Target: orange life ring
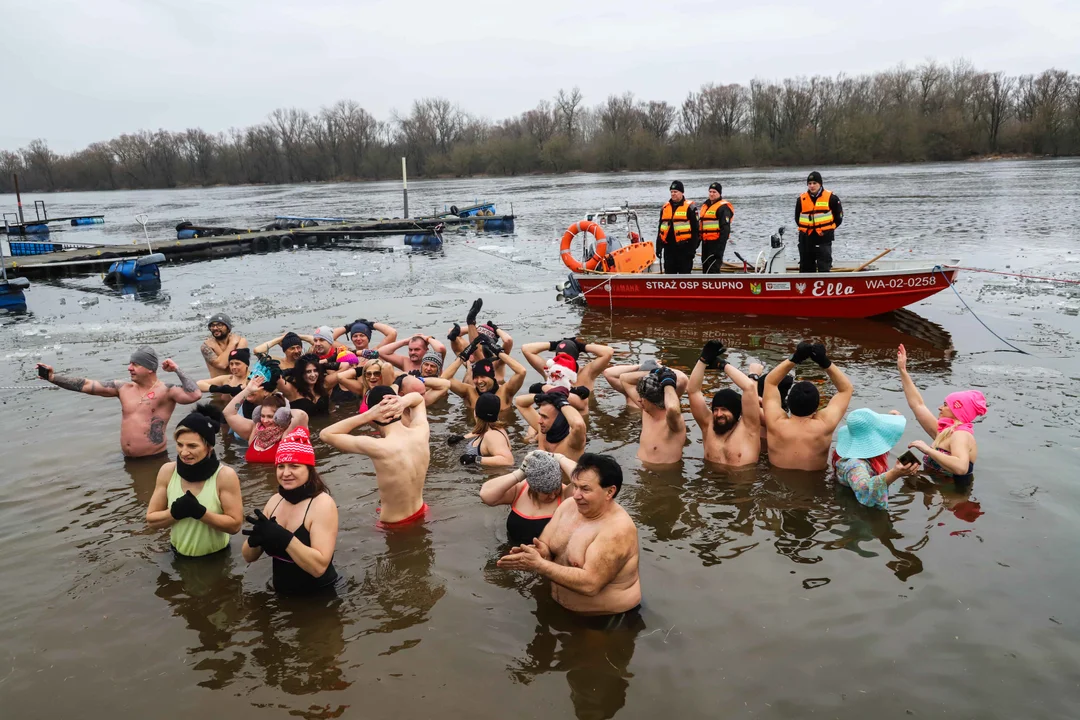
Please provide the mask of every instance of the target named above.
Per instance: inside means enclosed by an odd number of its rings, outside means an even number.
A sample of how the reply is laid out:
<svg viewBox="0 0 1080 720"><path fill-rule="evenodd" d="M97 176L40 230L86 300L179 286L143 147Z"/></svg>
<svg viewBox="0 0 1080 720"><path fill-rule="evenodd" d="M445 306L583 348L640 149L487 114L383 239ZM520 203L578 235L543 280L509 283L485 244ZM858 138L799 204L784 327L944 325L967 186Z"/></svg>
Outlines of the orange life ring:
<svg viewBox="0 0 1080 720"><path fill-rule="evenodd" d="M587 220L583 220L570 225L562 237L560 252L563 262L571 271L579 273L594 270L606 254L606 235L602 227L595 222ZM583 263L574 258L571 249L571 245L578 233L591 233L598 242L591 258Z"/></svg>

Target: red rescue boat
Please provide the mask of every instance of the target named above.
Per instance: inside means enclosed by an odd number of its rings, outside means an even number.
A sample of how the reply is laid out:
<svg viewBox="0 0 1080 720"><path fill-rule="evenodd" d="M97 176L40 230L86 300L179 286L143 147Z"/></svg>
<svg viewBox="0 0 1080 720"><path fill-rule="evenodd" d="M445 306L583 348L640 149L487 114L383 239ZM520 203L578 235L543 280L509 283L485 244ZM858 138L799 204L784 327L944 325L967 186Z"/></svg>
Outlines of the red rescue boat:
<svg viewBox="0 0 1080 720"><path fill-rule="evenodd" d="M924 260L878 261L862 270L837 268L828 273L801 273L789 266L786 272L744 273L725 266L724 273L677 275L650 273L619 274L577 273L572 274L588 306L646 309L681 312L837 318L863 318L890 312L915 303L946 289L956 279L958 259L937 262Z"/></svg>

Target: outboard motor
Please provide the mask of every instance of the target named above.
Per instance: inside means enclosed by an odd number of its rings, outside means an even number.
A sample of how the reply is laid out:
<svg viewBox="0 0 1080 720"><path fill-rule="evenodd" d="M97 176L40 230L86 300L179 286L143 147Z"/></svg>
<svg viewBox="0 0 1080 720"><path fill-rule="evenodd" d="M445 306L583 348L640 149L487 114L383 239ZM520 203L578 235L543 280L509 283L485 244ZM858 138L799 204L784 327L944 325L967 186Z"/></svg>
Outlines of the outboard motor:
<svg viewBox="0 0 1080 720"><path fill-rule="evenodd" d="M765 252L766 256L765 265L763 272L767 274L775 274L787 272L786 247L783 241L783 236L785 231L785 227L780 227L777 233L772 235L770 239L770 249Z"/></svg>

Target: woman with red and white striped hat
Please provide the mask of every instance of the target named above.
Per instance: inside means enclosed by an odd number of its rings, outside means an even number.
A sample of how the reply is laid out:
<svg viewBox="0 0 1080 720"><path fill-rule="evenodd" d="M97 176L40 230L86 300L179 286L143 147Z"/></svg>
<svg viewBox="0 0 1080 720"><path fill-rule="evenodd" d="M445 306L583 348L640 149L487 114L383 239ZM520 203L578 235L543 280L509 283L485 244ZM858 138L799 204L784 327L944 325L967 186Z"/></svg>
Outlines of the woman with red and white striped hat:
<svg viewBox="0 0 1080 720"><path fill-rule="evenodd" d="M338 577L333 561L338 531L338 507L315 469L315 457L307 427L296 427L281 440L275 457L278 491L262 508L246 519L254 526L242 533L248 537L242 548L243 557L250 563L260 558L264 551L273 559L273 586L277 592L285 594L303 594L330 587L337 581Z"/></svg>

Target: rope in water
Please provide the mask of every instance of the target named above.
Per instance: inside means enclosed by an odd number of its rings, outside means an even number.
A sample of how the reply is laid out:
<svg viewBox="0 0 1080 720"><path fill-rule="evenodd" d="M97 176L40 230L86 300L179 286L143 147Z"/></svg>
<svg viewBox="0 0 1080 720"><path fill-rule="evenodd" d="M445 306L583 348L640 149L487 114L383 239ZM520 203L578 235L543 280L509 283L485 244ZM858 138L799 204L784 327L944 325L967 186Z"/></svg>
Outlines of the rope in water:
<svg viewBox="0 0 1080 720"><path fill-rule="evenodd" d="M949 266L961 270L979 272L1007 276L1023 278L1071 284L1080 284L1080 280L1074 280L1055 278L1019 273L1011 273L978 268L955 266Z"/></svg>
<svg viewBox="0 0 1080 720"><path fill-rule="evenodd" d="M981 325L1002 342L1016 352L1021 354L1030 355L1032 354L1017 347L999 335L985 323L965 301L940 265L934 266L934 271L940 273L961 302L964 306Z"/></svg>

